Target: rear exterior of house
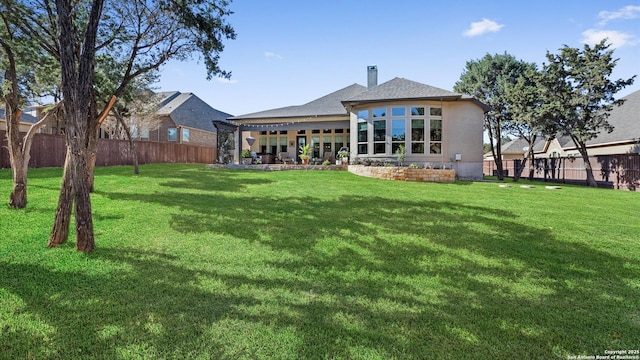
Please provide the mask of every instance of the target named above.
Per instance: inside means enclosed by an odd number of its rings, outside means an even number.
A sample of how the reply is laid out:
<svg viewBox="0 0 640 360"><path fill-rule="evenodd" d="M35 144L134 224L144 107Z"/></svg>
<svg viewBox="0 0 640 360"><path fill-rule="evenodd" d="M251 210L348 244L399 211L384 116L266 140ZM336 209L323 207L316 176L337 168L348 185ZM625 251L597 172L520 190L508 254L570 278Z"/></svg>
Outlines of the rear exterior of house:
<svg viewBox="0 0 640 360"><path fill-rule="evenodd" d="M371 65L368 69L368 88L357 83L303 105L270 110L229 118L238 125L244 140L241 147L260 154L268 154L276 158L283 155L295 158L301 145L310 144L312 159L333 161L338 151L344 147L349 149L351 163L365 160L397 163L396 151L403 145L406 150L405 165L412 163L421 166L455 169L459 179L482 179L482 138L484 113L487 109L485 105L470 97L401 78L396 78L382 84L377 85L377 68ZM255 140L251 146L245 139Z"/></svg>

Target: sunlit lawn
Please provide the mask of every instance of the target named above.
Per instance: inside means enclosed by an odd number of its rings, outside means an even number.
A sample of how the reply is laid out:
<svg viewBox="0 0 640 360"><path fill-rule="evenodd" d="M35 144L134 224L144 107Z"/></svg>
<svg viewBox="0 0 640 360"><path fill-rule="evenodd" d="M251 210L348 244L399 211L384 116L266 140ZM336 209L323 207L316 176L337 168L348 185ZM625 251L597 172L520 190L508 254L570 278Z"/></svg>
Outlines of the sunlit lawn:
<svg viewBox="0 0 640 360"><path fill-rule="evenodd" d="M90 256L75 252L72 239L60 249L46 249L61 177L61 169L30 170L28 209L17 211L0 205L0 358L20 359L239 358L311 359L316 358L371 359L531 359L552 358L565 359L570 355L604 355L606 349L638 349L640 341L640 193L573 187L549 190L537 182L533 189L503 188L492 182L437 184L383 181L335 171L239 171L206 169L203 165L146 165L136 177L129 167L98 168L92 201L97 248ZM5 168L0 171L0 200L6 204L11 187L11 173Z"/></svg>

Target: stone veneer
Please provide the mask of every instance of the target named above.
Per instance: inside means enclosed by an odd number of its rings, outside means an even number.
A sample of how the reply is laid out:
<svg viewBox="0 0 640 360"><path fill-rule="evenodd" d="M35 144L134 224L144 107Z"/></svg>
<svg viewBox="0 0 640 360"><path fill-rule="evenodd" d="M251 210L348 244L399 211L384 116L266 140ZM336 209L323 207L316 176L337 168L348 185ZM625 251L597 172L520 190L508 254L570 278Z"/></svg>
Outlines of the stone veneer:
<svg viewBox="0 0 640 360"><path fill-rule="evenodd" d="M454 182L456 177L455 170L451 169L417 169L406 167L365 166L363 165L349 165L348 170L357 175L382 179L405 181L430 182L438 182L443 183Z"/></svg>

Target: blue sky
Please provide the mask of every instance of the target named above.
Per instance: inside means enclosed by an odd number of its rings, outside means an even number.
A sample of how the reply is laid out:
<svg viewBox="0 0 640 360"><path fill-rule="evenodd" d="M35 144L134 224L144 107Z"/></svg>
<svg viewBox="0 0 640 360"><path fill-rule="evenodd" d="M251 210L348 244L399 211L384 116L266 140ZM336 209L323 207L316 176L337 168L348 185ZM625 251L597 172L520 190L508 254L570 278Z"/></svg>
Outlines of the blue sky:
<svg viewBox="0 0 640 360"><path fill-rule="evenodd" d="M221 68L232 72L231 80L215 79L207 81L205 67L195 59L187 62L172 62L163 67L157 90L192 92L216 109L238 115L279 107L303 104L354 83L366 85L366 66L374 64L378 66L379 84L399 76L451 91L463 71L467 61L480 59L485 55L507 52L522 60L542 64L547 50L555 54L561 46L581 47L586 43L592 44L607 36L616 48L614 56L619 59L613 78L627 78L640 73L640 1L595 0L485 1L419 1L405 0L385 1L335 0L313 1L287 0L234 0L229 7L235 12L229 19L237 34L237 40L227 41L220 62ZM640 89L640 78L634 84L620 92L621 96Z"/></svg>

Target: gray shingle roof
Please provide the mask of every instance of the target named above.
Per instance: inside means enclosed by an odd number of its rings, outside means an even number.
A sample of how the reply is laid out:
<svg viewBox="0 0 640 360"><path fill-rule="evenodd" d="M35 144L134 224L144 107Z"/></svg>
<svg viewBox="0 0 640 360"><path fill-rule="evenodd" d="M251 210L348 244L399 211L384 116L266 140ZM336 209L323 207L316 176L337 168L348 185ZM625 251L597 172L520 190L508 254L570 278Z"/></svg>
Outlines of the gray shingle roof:
<svg viewBox="0 0 640 360"><path fill-rule="evenodd" d="M160 100L159 108L156 113L159 115L164 115L169 116L177 125L213 132L217 132L212 122L215 120L220 121L224 121L232 115L213 108L205 102L192 93L181 93L176 91L174 92L166 92L158 93Z"/></svg>
<svg viewBox="0 0 640 360"><path fill-rule="evenodd" d="M403 99L448 98L461 98L463 95L428 85L397 77L393 79L347 99L345 102L350 103L378 101Z"/></svg>
<svg viewBox="0 0 640 360"><path fill-rule="evenodd" d="M615 106L611 112L608 121L614 128L614 132L610 133L603 131L594 139L587 141L587 145L591 145L608 143L634 140L640 138L640 90L623 97L626 101L620 106Z"/></svg>
<svg viewBox="0 0 640 360"><path fill-rule="evenodd" d="M303 105L291 106L267 110L238 116L230 118L230 120L256 119L277 118L305 117L310 116L329 116L342 115L346 116L347 112L341 102L342 101L366 90L366 87L358 84L353 84L349 86L312 101Z"/></svg>
<svg viewBox="0 0 640 360"><path fill-rule="evenodd" d="M37 118L27 113L23 113L20 118L20 122L25 123L30 123L35 124L38 120ZM6 120L5 114L5 110L4 108L0 108L0 119L2 119Z"/></svg>

